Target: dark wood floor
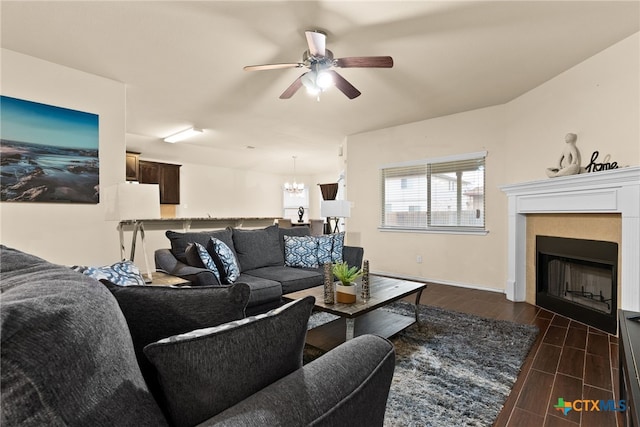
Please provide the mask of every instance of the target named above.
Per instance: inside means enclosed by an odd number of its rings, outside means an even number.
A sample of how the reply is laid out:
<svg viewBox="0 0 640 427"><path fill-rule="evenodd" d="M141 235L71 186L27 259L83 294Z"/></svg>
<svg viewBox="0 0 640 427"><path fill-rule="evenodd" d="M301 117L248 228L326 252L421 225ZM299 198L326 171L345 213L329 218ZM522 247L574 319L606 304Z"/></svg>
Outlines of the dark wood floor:
<svg viewBox="0 0 640 427"><path fill-rule="evenodd" d="M526 303L515 303L507 300L504 294L435 284L430 284L422 295L421 304L438 306L448 309L494 319L508 320L520 323L538 325L540 333L527 358L516 382L494 426L524 427L561 426L571 427L582 426L614 427L623 425L615 412L586 412L571 411L565 416L553 407L561 396L566 402L581 399L598 400L618 400L618 343L616 337Z"/></svg>

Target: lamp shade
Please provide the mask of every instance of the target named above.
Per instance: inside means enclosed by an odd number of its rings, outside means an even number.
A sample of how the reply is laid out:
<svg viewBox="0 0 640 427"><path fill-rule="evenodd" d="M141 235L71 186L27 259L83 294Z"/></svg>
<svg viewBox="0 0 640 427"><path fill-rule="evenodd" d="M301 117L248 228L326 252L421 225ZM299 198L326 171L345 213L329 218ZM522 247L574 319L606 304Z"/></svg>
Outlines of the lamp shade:
<svg viewBox="0 0 640 427"><path fill-rule="evenodd" d="M338 190L338 183L330 183L326 184L318 184L320 188L323 200L335 200L337 196Z"/></svg>
<svg viewBox="0 0 640 427"><path fill-rule="evenodd" d="M106 206L106 212L105 216L107 220L116 220L120 221L124 220L143 219L158 219L161 217L160 210L160 193L158 184L147 184L121 183L105 188L102 193Z"/></svg>
<svg viewBox="0 0 640 427"><path fill-rule="evenodd" d="M321 217L333 217L346 218L350 217L351 202L344 200L325 200L321 202Z"/></svg>

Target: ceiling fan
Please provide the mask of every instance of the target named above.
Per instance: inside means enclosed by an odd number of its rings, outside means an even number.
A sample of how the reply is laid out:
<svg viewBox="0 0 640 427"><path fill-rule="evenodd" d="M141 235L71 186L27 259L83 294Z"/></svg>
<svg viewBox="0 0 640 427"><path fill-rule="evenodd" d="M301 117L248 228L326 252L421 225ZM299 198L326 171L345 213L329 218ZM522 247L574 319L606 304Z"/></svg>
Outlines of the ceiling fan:
<svg viewBox="0 0 640 427"><path fill-rule="evenodd" d="M279 99L289 99L304 85L311 94L317 95L334 85L350 99L357 97L362 93L333 69L333 67L346 68L393 68L393 57L387 56L347 57L334 59L332 52L326 48L326 34L320 31L305 31L308 46L308 50L303 53L302 62L292 63L283 63L245 66L244 71L257 71L277 69L296 68L306 67L310 70L300 76L280 95Z"/></svg>

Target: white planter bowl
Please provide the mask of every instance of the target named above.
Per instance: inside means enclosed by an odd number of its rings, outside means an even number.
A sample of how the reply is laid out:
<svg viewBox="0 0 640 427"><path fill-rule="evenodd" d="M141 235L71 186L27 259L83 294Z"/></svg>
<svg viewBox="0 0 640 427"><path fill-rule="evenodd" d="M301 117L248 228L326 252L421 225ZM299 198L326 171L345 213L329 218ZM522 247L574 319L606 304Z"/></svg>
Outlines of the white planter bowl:
<svg viewBox="0 0 640 427"><path fill-rule="evenodd" d="M356 299L357 287L355 283L349 286L343 286L340 281L335 283L336 293L336 302L341 303L355 303Z"/></svg>

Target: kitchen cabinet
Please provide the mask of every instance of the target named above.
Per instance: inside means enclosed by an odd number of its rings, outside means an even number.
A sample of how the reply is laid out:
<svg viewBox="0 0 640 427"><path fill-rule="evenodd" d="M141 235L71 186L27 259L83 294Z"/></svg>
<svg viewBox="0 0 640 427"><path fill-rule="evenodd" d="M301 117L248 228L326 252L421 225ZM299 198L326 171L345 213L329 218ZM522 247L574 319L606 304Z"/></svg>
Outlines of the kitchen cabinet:
<svg viewBox="0 0 640 427"><path fill-rule="evenodd" d="M139 182L149 184L159 184L160 194L160 204L180 204L180 169L181 165L154 162L143 160L139 160Z"/></svg>
<svg viewBox="0 0 640 427"><path fill-rule="evenodd" d="M125 165L126 171L126 181L139 181L139 159L140 153L132 152L126 152L126 161Z"/></svg>

